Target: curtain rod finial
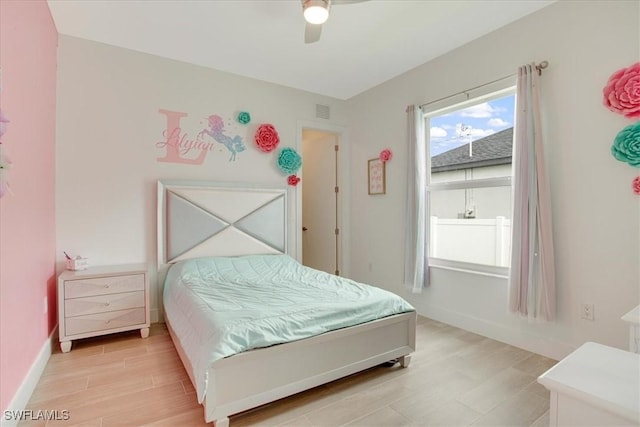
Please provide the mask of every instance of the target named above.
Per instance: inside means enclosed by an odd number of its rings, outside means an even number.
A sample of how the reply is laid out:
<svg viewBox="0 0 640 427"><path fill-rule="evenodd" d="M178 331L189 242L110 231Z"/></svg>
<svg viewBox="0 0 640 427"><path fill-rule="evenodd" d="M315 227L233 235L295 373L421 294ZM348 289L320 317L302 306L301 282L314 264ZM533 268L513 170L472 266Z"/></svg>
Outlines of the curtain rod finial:
<svg viewBox="0 0 640 427"><path fill-rule="evenodd" d="M537 69L539 77L542 73L542 70L547 68L549 66L549 62L545 60L541 62L537 65L534 67Z"/></svg>

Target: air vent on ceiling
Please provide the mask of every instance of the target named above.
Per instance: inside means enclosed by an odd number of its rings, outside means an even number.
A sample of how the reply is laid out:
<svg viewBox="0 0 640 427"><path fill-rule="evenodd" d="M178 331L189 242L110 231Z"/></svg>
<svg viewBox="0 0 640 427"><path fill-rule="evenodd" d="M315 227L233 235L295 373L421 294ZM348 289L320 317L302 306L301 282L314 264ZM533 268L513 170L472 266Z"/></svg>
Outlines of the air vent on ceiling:
<svg viewBox="0 0 640 427"><path fill-rule="evenodd" d="M329 119L330 117L330 107L325 105L316 104L316 118Z"/></svg>

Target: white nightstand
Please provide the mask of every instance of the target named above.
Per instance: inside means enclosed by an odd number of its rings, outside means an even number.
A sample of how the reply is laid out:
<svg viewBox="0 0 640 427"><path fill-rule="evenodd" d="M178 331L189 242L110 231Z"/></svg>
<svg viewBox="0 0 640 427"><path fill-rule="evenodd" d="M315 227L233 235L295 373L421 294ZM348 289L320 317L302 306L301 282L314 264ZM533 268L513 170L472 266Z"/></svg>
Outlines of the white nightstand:
<svg viewBox="0 0 640 427"><path fill-rule="evenodd" d="M629 323L629 351L637 353L640 353L640 305L632 310L625 314L621 319Z"/></svg>
<svg viewBox="0 0 640 427"><path fill-rule="evenodd" d="M146 338L149 334L150 319L148 270L146 264L95 267L79 271L64 271L58 278L58 302L59 338L62 352L71 351L72 340L131 330L140 329L141 337Z"/></svg>
<svg viewBox="0 0 640 427"><path fill-rule="evenodd" d="M640 426L640 355L623 350L591 342L587 342L539 377L537 381L550 391L550 426Z"/></svg>

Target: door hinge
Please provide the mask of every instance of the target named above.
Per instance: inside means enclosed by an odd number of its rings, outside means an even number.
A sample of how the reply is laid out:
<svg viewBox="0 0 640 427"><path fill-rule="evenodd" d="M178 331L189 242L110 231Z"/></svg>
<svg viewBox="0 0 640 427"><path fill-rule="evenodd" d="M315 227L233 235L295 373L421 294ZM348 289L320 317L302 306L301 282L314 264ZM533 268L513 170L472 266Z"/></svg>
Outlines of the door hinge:
<svg viewBox="0 0 640 427"><path fill-rule="evenodd" d="M339 235L339 228L335 228L335 235Z"/></svg>
<svg viewBox="0 0 640 427"><path fill-rule="evenodd" d="M337 186L336 185L334 190L336 194L337 193L339 192L339 187Z"/></svg>

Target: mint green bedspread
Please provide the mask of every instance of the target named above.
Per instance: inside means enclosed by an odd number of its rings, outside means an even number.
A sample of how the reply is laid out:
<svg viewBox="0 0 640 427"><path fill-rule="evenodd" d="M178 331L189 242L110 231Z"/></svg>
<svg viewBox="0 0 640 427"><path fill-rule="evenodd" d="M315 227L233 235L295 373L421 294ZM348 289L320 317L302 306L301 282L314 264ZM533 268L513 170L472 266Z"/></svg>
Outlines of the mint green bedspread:
<svg viewBox="0 0 640 427"><path fill-rule="evenodd" d="M297 340L400 313L414 311L413 307L400 297L385 290L305 267L287 255L254 255L256 256L200 258L177 263L170 268L164 284L164 301L165 313L193 368L199 401L203 402L207 381L207 368L215 361L244 351Z"/></svg>

